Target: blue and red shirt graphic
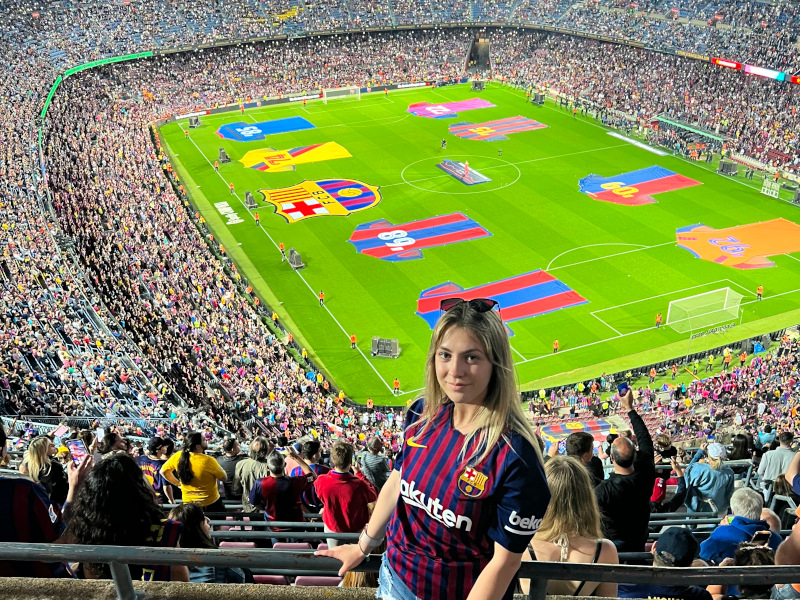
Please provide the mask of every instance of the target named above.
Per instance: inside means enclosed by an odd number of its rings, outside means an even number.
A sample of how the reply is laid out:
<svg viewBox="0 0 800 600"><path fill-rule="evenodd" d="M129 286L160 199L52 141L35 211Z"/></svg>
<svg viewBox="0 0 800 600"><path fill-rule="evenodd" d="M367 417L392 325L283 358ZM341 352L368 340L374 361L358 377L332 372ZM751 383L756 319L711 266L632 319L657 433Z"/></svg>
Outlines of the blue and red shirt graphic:
<svg viewBox="0 0 800 600"><path fill-rule="evenodd" d="M384 219L358 225L348 241L353 244L358 252L390 262L397 262L424 258L421 250L429 248L492 236L488 231L473 220L459 212L395 225Z"/></svg>
<svg viewBox="0 0 800 600"><path fill-rule="evenodd" d="M407 412L404 445L398 456L395 467L400 473L400 497L394 514L389 524L386 559L408 588L419 598L457 600L467 597L481 572L492 558L495 542L514 553L522 553L540 524L550 500L550 495L542 466L533 447L518 433L510 432L490 453L487 458L476 464L465 464L460 454L465 437L452 427L453 403L448 403L438 409L431 424L422 433L420 424L414 424L422 410L423 400L418 400ZM503 598L513 598L513 583ZM470 456L477 443L475 439L465 455Z"/></svg>

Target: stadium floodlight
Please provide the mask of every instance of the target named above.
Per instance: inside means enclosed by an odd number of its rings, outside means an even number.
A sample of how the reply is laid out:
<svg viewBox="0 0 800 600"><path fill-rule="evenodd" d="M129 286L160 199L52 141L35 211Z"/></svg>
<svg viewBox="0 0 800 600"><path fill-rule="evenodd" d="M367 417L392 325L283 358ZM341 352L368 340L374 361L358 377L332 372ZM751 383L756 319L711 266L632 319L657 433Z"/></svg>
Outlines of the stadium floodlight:
<svg viewBox="0 0 800 600"><path fill-rule="evenodd" d="M327 105L329 100L342 99L361 100L361 88L357 86L346 86L348 87L334 88L323 88L323 103Z"/></svg>
<svg viewBox="0 0 800 600"><path fill-rule="evenodd" d="M685 333L713 326L725 322L738 319L741 302L743 296L726 287L716 290L676 300L670 302L666 321L666 325L671 327L679 333Z"/></svg>

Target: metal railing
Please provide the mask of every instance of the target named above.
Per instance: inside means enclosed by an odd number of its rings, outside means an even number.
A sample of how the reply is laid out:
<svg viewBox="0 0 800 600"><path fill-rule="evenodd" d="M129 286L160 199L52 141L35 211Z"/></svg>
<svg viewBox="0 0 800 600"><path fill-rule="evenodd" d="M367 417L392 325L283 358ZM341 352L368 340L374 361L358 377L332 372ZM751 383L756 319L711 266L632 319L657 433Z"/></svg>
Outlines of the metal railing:
<svg viewBox="0 0 800 600"><path fill-rule="evenodd" d="M199 549L8 543L0 545L0 560L20 561L71 562L105 563L109 565L118 600L139 600L145 593L135 591L128 565L213 566L259 569L264 567L297 575L303 572L337 572L342 564L336 559L291 551L238 549L213 550ZM684 586L691 585L706 586L710 584L763 585L792 583L800 581L800 566L716 567L674 568L622 565L542 562L523 562L518 572L519 578L530 579L529 600L545 600L548 580L580 580L617 583ZM361 572L378 572L381 557L374 554L353 570Z"/></svg>

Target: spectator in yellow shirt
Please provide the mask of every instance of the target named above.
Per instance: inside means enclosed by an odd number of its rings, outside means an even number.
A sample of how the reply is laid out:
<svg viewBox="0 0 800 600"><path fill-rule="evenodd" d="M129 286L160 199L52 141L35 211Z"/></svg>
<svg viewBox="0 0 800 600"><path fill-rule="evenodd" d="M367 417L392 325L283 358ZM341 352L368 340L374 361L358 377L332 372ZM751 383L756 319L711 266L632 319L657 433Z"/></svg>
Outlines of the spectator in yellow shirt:
<svg viewBox="0 0 800 600"><path fill-rule="evenodd" d="M226 481L228 477L215 458L205 455L208 444L202 433L193 432L186 435L181 452L172 455L161 469L161 473L167 481L181 488L183 501L199 504L205 511L211 511L215 512L224 511L224 506L217 487L217 481Z"/></svg>

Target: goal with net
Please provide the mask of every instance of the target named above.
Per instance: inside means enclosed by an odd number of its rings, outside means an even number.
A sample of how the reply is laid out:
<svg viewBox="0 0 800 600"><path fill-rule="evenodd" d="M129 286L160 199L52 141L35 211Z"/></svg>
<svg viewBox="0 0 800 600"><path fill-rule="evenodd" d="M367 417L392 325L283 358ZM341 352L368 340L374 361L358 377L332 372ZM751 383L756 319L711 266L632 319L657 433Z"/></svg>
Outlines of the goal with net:
<svg viewBox="0 0 800 600"><path fill-rule="evenodd" d="M739 318L740 305L743 295L735 292L728 287L669 302L666 324L679 333L685 333L709 327Z"/></svg>
<svg viewBox="0 0 800 600"><path fill-rule="evenodd" d="M356 86L348 86L350 87L334 88L324 88L322 98L325 105L330 100L342 99L361 100L361 88Z"/></svg>

